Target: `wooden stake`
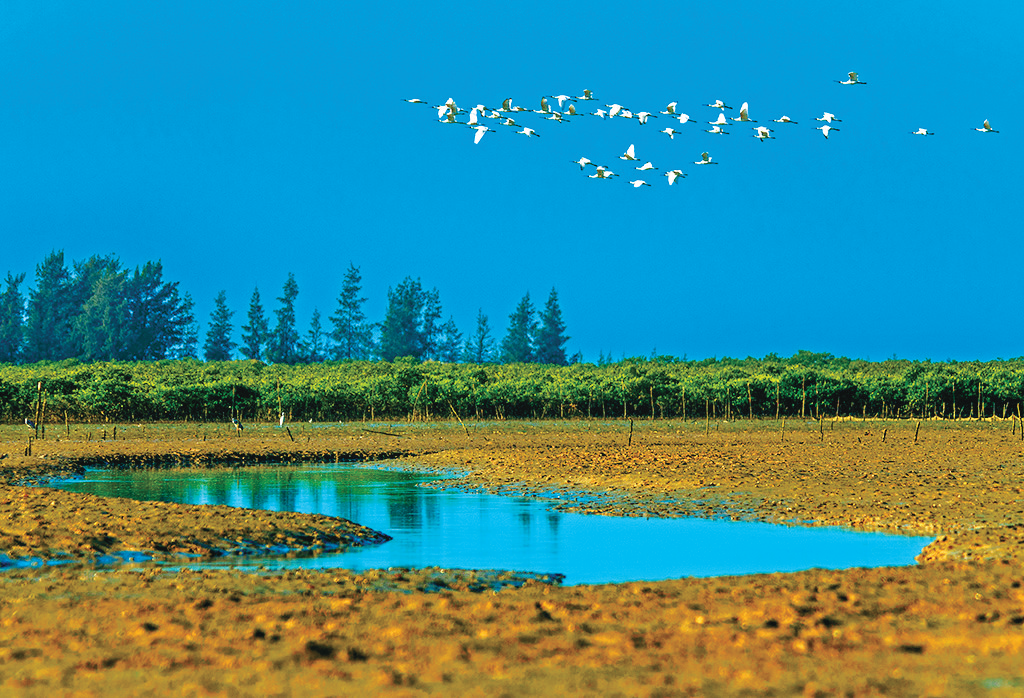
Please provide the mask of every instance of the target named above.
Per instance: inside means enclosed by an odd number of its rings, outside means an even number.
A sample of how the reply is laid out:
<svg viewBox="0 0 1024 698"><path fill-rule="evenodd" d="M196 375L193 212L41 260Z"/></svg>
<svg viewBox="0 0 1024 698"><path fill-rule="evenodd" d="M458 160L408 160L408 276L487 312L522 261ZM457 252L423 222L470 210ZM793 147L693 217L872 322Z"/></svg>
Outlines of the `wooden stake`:
<svg viewBox="0 0 1024 698"><path fill-rule="evenodd" d="M452 413L458 421L464 430L467 437L471 436L468 431L468 430L455 409L451 401L447 400Z"/></svg>
<svg viewBox="0 0 1024 698"><path fill-rule="evenodd" d="M782 440L784 443L785 435L785 429L786 419L784 416L782 419L781 442Z"/></svg>
<svg viewBox="0 0 1024 698"><path fill-rule="evenodd" d="M919 420L916 427L915 432L915 443L919 442L918 441L918 437L921 424L921 421Z"/></svg>
<svg viewBox="0 0 1024 698"><path fill-rule="evenodd" d="M628 438L627 447L631 447L631 444L633 432L633 419L629 419L630 427Z"/></svg>

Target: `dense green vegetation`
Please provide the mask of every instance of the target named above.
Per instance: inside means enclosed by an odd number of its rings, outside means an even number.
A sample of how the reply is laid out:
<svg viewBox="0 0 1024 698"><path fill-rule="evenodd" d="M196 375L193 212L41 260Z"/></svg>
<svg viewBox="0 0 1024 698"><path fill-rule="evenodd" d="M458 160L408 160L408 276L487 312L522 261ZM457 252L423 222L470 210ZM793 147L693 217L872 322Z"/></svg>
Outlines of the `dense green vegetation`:
<svg viewBox="0 0 1024 698"><path fill-rule="evenodd" d="M901 360L871 362L800 352L790 358L682 360L665 357L629 359L605 365L478 364L423 362L403 357L392 362L356 361L268 365L254 360L207 362L189 359L148 362L79 363L73 360L22 365L0 365L0 418L17 421L36 415L37 402L50 423L71 420L182 420L225 421L236 415L244 420L275 421L282 410L290 420L343 421L367 419L468 418L644 418L729 419L855 416L968 418L1019 415L1024 388L1024 359L987 362L924 362Z"/></svg>

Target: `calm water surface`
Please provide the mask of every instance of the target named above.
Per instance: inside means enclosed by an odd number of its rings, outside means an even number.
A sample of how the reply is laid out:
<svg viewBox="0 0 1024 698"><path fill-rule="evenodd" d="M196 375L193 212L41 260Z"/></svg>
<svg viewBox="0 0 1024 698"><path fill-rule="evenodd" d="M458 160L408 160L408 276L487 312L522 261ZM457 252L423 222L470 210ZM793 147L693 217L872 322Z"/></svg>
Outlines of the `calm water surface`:
<svg viewBox="0 0 1024 698"><path fill-rule="evenodd" d="M547 501L418 486L439 477L367 465L271 467L216 472L94 470L81 479L55 483L60 489L139 499L315 513L341 517L389 534L393 541L346 552L303 558L232 558L229 565L280 568L342 568L354 569L437 566L447 568L503 569L564 574L566 585L832 568L908 565L931 539L820 528L802 528L768 524L695 519L654 519L585 515L552 511Z"/></svg>

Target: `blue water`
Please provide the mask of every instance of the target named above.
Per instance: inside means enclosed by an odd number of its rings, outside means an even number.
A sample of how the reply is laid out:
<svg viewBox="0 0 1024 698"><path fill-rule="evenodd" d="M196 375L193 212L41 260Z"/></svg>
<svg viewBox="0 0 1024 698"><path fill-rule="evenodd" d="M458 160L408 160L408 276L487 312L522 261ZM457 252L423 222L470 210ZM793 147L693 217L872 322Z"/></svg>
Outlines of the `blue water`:
<svg viewBox="0 0 1024 698"><path fill-rule="evenodd" d="M341 567L356 570L393 567L426 567L496 569L565 574L565 584L585 584L833 568L909 565L931 538L716 520L616 517L554 512L550 502L530 498L501 496L419 485L439 477L381 467L333 464L275 468L267 467L228 471L93 470L82 479L53 483L60 489L140 499L315 513L341 517L389 534L394 540L379 545L303 558L233 558L216 564L277 569Z"/></svg>

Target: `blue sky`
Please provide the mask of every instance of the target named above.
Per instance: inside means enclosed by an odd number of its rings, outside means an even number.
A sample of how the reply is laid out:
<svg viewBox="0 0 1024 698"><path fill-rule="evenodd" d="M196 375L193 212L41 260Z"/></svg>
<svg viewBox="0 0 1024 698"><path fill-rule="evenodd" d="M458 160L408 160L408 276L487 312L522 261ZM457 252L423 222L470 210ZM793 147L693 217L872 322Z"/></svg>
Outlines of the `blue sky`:
<svg viewBox="0 0 1024 698"><path fill-rule="evenodd" d="M1017 46L1024 8L1020 2L863 2L856 5L801 2L486 3L224 2L45 2L6 0L0 9L0 272L29 272L54 248L74 259L115 252L127 267L162 259L166 276L194 295L202 340L215 294L223 288L240 326L256 284L270 314L289 271L297 277L299 326L305 332L314 307L330 316L350 261L361 268L370 319L382 319L388 290L409 275L438 290L444 310L468 336L482 307L500 337L518 300L528 291L539 307L556 287L574 351L588 360L653 353L699 358L793 353L805 349L859 358L986 359L1024 355L1019 291L1020 269L1022 63ZM537 110L542 95L580 95L586 87L600 99L577 108L616 103L656 113L673 100L698 123L585 118L558 125L531 113L516 118L541 134L531 139L497 126L476 146L467 127L438 124L436 111L402 99L498 106L504 98ZM775 140L758 142L748 127L734 126L726 137L703 132L719 111L703 106L719 98L736 108L748 101L751 118L774 129ZM637 172L618 158L632 142L639 158L661 168L640 190L627 185ZM608 182L590 179L571 162L583 155L624 175ZM844 120L827 141L815 127L825 110ZM659 172L678 167L689 175L670 188ZM836 85L853 69L867 85ZM694 166L706 150L719 166ZM975 132L987 117L999 134ZM670 125L683 132L672 140L658 131ZM800 124L770 123L784 113ZM921 126L935 136L911 136Z"/></svg>

